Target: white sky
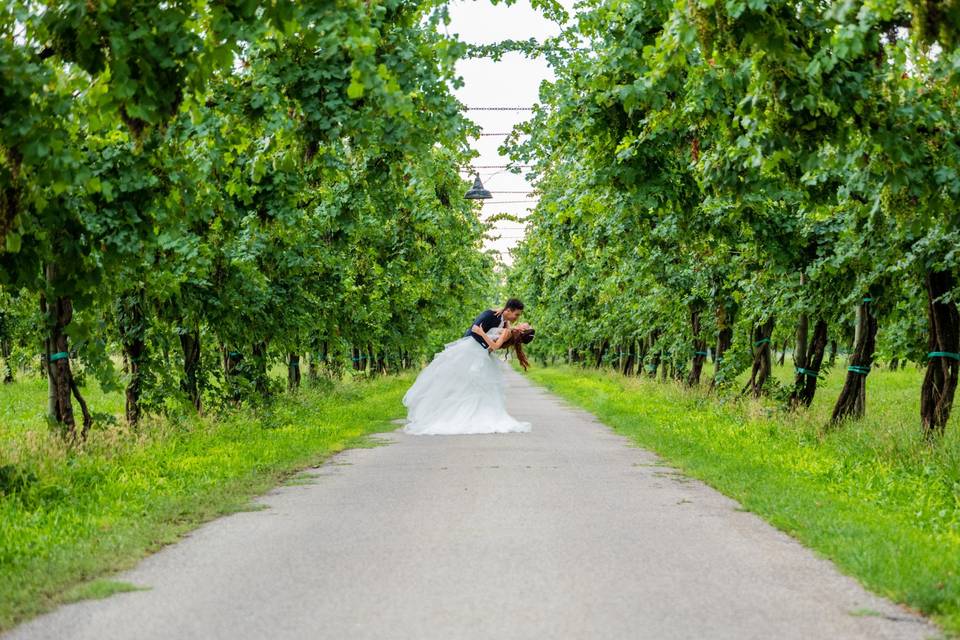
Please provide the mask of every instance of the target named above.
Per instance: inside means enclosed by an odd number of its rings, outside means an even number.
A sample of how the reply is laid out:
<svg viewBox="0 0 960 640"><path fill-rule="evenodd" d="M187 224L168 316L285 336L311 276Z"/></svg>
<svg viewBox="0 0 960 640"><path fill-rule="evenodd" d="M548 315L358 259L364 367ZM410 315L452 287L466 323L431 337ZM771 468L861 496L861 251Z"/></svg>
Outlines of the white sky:
<svg viewBox="0 0 960 640"><path fill-rule="evenodd" d="M488 59L469 59L458 62L457 71L464 81L464 86L454 91L458 98L468 107L501 106L532 106L537 100L541 80L554 78L552 72L544 59L528 59L518 54L507 54L498 62ZM528 0L519 0L511 6L493 5L486 0L452 0L449 5L451 23L445 30L451 34L458 34L461 40L474 44L488 44L508 39L525 40L533 37L539 41L558 34L560 28L531 7ZM483 202L481 217L485 218L498 213L509 213L521 215L531 206L521 201L536 202L527 194L503 194L496 191L529 191L532 187L524 178L501 169L478 169L483 185L493 193L493 198ZM487 133L507 133L517 123L530 117L530 111L468 111L467 115ZM509 221L499 221L496 226L501 238L487 243L487 247L499 251L504 262L509 265L511 260L507 250L516 244L523 235L522 225ZM497 147L503 142L503 136L487 136L473 141L473 147L481 154L473 161L477 165L506 165L510 158L498 154ZM570 10L573 0L564 0L562 4Z"/></svg>

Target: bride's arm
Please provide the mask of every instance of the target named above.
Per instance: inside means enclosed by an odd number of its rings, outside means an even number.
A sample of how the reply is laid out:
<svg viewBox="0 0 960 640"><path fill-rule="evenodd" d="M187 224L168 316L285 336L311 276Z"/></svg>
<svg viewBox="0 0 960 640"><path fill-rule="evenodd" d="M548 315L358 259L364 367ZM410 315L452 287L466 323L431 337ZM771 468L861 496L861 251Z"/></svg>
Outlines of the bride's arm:
<svg viewBox="0 0 960 640"><path fill-rule="evenodd" d="M509 336L512 331L508 329L504 329L501 333L497 340L493 344L489 349L493 350L499 349Z"/></svg>

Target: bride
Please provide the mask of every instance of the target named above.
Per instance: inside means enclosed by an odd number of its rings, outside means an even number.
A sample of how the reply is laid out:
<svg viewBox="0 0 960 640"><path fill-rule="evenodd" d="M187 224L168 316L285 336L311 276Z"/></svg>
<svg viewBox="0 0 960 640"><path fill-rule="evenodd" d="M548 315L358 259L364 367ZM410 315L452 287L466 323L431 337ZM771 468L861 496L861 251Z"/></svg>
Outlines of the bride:
<svg viewBox="0 0 960 640"><path fill-rule="evenodd" d="M505 405L505 383L503 373L493 354L495 350L512 347L525 370L529 364L521 346L532 341L535 332L526 322L511 328L503 317L509 313L511 300L502 311L482 313L469 332L455 342L447 343L445 347L419 375L404 397L403 402L408 410L408 422L401 430L406 433L418 435L502 433L509 432L530 432L531 423L518 421L507 413ZM500 326L485 328L487 316L494 322L499 321Z"/></svg>

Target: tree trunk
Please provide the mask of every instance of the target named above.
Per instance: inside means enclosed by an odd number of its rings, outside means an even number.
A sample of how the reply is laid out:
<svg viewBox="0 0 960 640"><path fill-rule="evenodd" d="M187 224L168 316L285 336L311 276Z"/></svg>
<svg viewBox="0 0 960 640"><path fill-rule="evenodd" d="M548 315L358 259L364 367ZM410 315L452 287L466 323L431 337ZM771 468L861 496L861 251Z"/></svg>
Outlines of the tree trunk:
<svg viewBox="0 0 960 640"><path fill-rule="evenodd" d="M836 424L847 418L861 418L865 411L865 389L866 377L870 370L875 346L875 338L877 330L877 320L870 310L867 299L857 307L854 343L848 369L846 380L834 408L830 424Z"/></svg>
<svg viewBox="0 0 960 640"><path fill-rule="evenodd" d="M949 271L927 272L926 283L928 298L928 315L930 328L928 343L928 363L921 389L921 420L925 435L929 438L942 436L949 418L958 380L958 367L960 363L960 316L955 302L946 303L939 299L955 287L953 275Z"/></svg>
<svg viewBox="0 0 960 640"><path fill-rule="evenodd" d="M796 335L794 359L796 367L805 367L807 362L807 351L809 335L809 316L806 312L800 314ZM803 281L803 276L801 273L801 284Z"/></svg>
<svg viewBox="0 0 960 640"><path fill-rule="evenodd" d="M269 394L269 383L267 373L267 341L259 341L251 345L254 382L254 388L258 395L266 398Z"/></svg>
<svg viewBox="0 0 960 640"><path fill-rule="evenodd" d="M331 378L338 380L342 378L343 372L343 362L338 358L331 354L328 341L324 340L322 344L322 352L321 356L324 369L325 375Z"/></svg>
<svg viewBox="0 0 960 640"><path fill-rule="evenodd" d="M58 417L58 407L56 379L54 375L54 369L50 364L49 360L51 353L56 352L51 350L49 337L44 337L44 352L41 356L42 362L42 369L47 375L48 386L47 407L47 414L48 418L59 422ZM40 305L42 313L46 315L46 306L44 297L41 294Z"/></svg>
<svg viewBox="0 0 960 640"><path fill-rule="evenodd" d="M47 317L49 330L45 342L45 360L50 386L50 400L51 416L57 423L65 426L68 439L72 442L85 438L92 421L73 378L69 360L69 349L68 340L65 330L72 320L72 300L68 297L58 297L52 308L48 308L45 296L40 297L41 312ZM81 403L84 419L83 428L78 436L76 430L76 424L71 399L71 394L75 395ZM47 265L45 271L47 285L52 287L56 277L56 271L53 265Z"/></svg>
<svg viewBox="0 0 960 640"><path fill-rule="evenodd" d="M142 369L146 348L145 336L146 332L146 321L143 309L143 300L144 292L141 288L121 299L119 307L119 329L121 336L121 344L126 368L129 378L125 393L125 413L128 424L138 425L141 414L140 399L142 388Z"/></svg>
<svg viewBox="0 0 960 640"><path fill-rule="evenodd" d="M645 362L644 370L649 377L656 379L657 373L661 358L661 352L653 350L659 335L659 330L652 330L644 339L644 348L643 346L644 355L640 362ZM650 361L646 362L649 355Z"/></svg>
<svg viewBox="0 0 960 640"><path fill-rule="evenodd" d="M385 355L383 351L376 351L376 360L378 372L379 373L384 375L388 373L387 364L387 360Z"/></svg>
<svg viewBox="0 0 960 640"><path fill-rule="evenodd" d="M604 357L609 347L609 340L604 339L599 346L595 352L595 367L599 369L602 365Z"/></svg>
<svg viewBox="0 0 960 640"><path fill-rule="evenodd" d="M75 379L71 373L70 382L71 391L81 407L81 411L83 418L83 429L81 433L81 438L85 439L92 424L92 416L84 399L81 394Z"/></svg>
<svg viewBox="0 0 960 640"><path fill-rule="evenodd" d="M661 363L661 351L653 352L649 363L644 367L649 377L655 380Z"/></svg>
<svg viewBox="0 0 960 640"><path fill-rule="evenodd" d="M3 383L8 384L14 382L14 375L13 368L10 361L12 353L12 345L10 339L3 339L0 343L0 356L2 356L3 376Z"/></svg>
<svg viewBox="0 0 960 640"><path fill-rule="evenodd" d="M0 368L2 371L3 383L8 384L14 382L14 374L12 365L10 361L12 353L12 333L7 314L0 308Z"/></svg>
<svg viewBox="0 0 960 640"><path fill-rule="evenodd" d="M294 390L299 388L301 380L300 363L300 358L298 354L294 353L289 353L288 364L288 390Z"/></svg>
<svg viewBox="0 0 960 640"><path fill-rule="evenodd" d="M223 368L225 375L230 376L234 375L237 367L242 360L242 355L240 352L228 350L223 346L221 344L221 351L223 355Z"/></svg>
<svg viewBox="0 0 960 640"><path fill-rule="evenodd" d="M10 338L11 338L7 316L4 310L0 307L0 370L2 370L3 382L8 383L13 382L13 372L9 362L12 349Z"/></svg>
<svg viewBox="0 0 960 640"><path fill-rule="evenodd" d="M707 355L706 346L706 342L702 335L701 326L701 311L699 303L690 306L691 327L692 331L694 351L691 369L687 378L687 385L694 386L699 384L704 362Z"/></svg>
<svg viewBox="0 0 960 640"><path fill-rule="evenodd" d="M750 390L753 397L759 397L764 391L764 387L772 368L771 353L771 345L770 341L775 322L774 318L769 318L765 323L754 327L752 334L754 356L750 379L742 392Z"/></svg>
<svg viewBox="0 0 960 640"><path fill-rule="evenodd" d="M809 320L806 313L801 313L799 321L797 325L797 349L793 356L793 362L807 362L807 333ZM780 366L783 366L783 362L787 357L787 340L783 341L783 351L780 352ZM800 286L802 287L808 282L806 277L801 271L800 276Z"/></svg>
<svg viewBox="0 0 960 640"><path fill-rule="evenodd" d="M67 338L63 331L65 324L63 319L69 316L70 301L59 297L53 307L49 311L51 322L45 341L45 359L51 391L52 409L50 417L58 423L66 426L68 436L75 441L77 435L71 400L71 392L65 369L68 365L69 357ZM46 315L48 311L45 296L40 296L41 312Z"/></svg>
<svg viewBox="0 0 960 640"><path fill-rule="evenodd" d="M314 350L307 352L306 356L308 362L307 366L308 380L311 383L315 382L319 377L319 367L320 355L316 349L318 344L322 344L317 342L312 342Z"/></svg>
<svg viewBox="0 0 960 640"><path fill-rule="evenodd" d="M183 375L181 379L180 388L187 396L197 411L201 410L201 403L199 389L199 372L201 361L201 346L199 328L189 331L185 331L180 334L180 341L183 354Z"/></svg>
<svg viewBox="0 0 960 640"><path fill-rule="evenodd" d="M630 340L627 349L627 356L624 362L621 370L623 375L629 376L633 375L636 358L636 343L634 340Z"/></svg>
<svg viewBox="0 0 960 640"><path fill-rule="evenodd" d="M637 350L635 363L636 371L636 375L640 376L642 372L643 366L650 354L649 345L645 336L642 340L637 341Z"/></svg>
<svg viewBox="0 0 960 640"><path fill-rule="evenodd" d="M810 406L815 395L818 377L827 343L827 325L825 320L819 318L815 325L812 340L808 348L806 341L806 328L804 328L802 343L798 329L797 350L795 356L796 377L794 387L789 399L791 407ZM807 319L804 315L804 325Z"/></svg>
<svg viewBox="0 0 960 640"><path fill-rule="evenodd" d="M377 365L374 348L372 344L368 344L367 349L366 360L368 367L368 375L372 377L378 374Z"/></svg>
<svg viewBox="0 0 960 640"><path fill-rule="evenodd" d="M715 366L714 374L710 385L711 389L723 381L721 367L723 366L724 356L731 346L733 337L733 330L732 326L734 319L734 314L729 312L723 304L719 304L716 309L716 318L718 330L716 347L714 360Z"/></svg>
<svg viewBox="0 0 960 640"><path fill-rule="evenodd" d="M837 344L836 340L830 340L830 350L828 362L828 367L831 367L835 364L837 352Z"/></svg>

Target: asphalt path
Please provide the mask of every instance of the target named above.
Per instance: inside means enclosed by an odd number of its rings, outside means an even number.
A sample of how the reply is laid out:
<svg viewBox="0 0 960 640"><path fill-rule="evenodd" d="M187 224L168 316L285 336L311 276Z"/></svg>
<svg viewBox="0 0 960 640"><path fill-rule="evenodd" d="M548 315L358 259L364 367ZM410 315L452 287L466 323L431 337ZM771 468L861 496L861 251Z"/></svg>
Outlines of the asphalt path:
<svg viewBox="0 0 960 640"><path fill-rule="evenodd" d="M703 483L685 477L597 421L505 368L509 381L508 408L516 418L533 422L531 433L454 436L383 435L386 446L345 451L311 471L311 483L279 487L256 499L265 510L236 513L207 523L114 578L150 588L67 605L23 624L2 637L11 639L243 639L247 638L586 639L908 638L941 637L936 627L901 607L868 592L828 562Z"/></svg>

